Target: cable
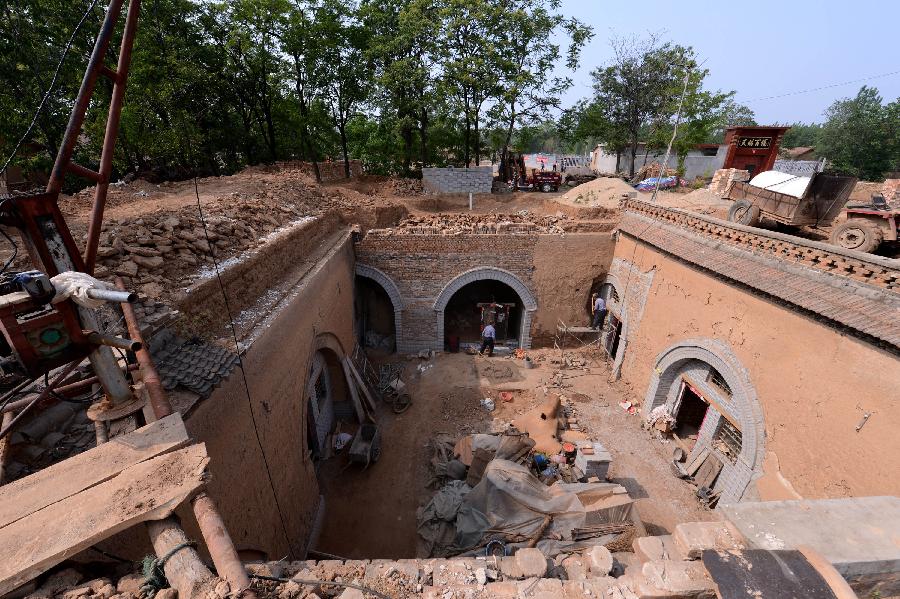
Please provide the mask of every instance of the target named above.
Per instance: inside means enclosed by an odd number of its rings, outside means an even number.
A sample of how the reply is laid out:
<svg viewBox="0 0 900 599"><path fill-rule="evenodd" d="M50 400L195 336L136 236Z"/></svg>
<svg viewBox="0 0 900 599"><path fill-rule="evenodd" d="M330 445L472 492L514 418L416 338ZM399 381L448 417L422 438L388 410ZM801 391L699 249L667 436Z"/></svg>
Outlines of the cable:
<svg viewBox="0 0 900 599"><path fill-rule="evenodd" d="M10 163L35 126L38 118L51 94L59 75L63 63L72 45L77 34L89 15L93 12L98 0L92 0L88 9L83 15L74 29L63 51L63 53L57 65L50 83L26 131L16 144L12 152L0 170L0 174L6 171Z"/></svg>
<svg viewBox="0 0 900 599"><path fill-rule="evenodd" d="M746 103L770 100L785 97L804 94L842 86L890 76L900 74L900 70L853 80L831 84L819 87L796 91L772 96L756 98L749 100L741 100Z"/></svg>
<svg viewBox="0 0 900 599"><path fill-rule="evenodd" d="M274 502L282 525L283 533L287 542L290 555L294 558L293 547L287 531L286 523L277 495L272 474L260 436L257 423L253 409L253 403L236 331L236 327L230 306L225 286L222 280L219 265L212 248L214 247L210 240L207 227L203 213L199 193L199 189L195 170L193 180L198 212L206 241L210 249L209 254L213 262L219 286L221 291L230 325L233 340L247 400L253 427L273 495Z"/></svg>
<svg viewBox="0 0 900 599"><path fill-rule="evenodd" d="M253 574L248 574L249 578L253 579L266 580L278 582L294 582L301 585L315 585L322 586L333 585L351 588L373 595L382 599L392 599L390 596L370 588L350 583L334 581L312 580L305 580L293 578L284 578Z"/></svg>

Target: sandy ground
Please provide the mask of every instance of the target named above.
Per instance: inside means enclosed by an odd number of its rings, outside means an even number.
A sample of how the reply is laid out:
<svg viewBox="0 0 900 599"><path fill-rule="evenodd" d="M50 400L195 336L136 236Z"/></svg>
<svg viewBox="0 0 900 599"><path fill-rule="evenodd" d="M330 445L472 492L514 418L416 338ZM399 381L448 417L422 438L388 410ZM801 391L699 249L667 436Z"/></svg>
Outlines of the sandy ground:
<svg viewBox="0 0 900 599"><path fill-rule="evenodd" d="M399 417L382 406L379 422L383 436L382 458L367 470L346 463L344 455L336 456L322 466L319 478L326 501L325 524L315 550L349 558L415 558L417 541L415 512L434 492L426 487L429 481L430 440L437 432L449 432L456 436L498 429L545 398L542 388L558 370L549 360L559 357L559 350L535 350L529 353L538 361L538 368L526 370L519 359L496 357L491 358L461 354L440 354L430 361L411 360L403 373L415 404ZM609 478L627 488L650 534L667 534L678 522L717 519L718 515L701 507L693 496L692 486L673 477L667 463L674 444L660 442L640 427L640 416L627 413L618 405L624 398L635 400L621 383L608 383L609 372L605 362L590 356L589 369L566 370L565 389L550 389L571 397L581 424L592 437L602 442L614 456ZM497 398L500 390L513 390L513 402L500 402L492 414L478 404L484 396ZM415 370L419 364L431 365L422 375Z"/></svg>
<svg viewBox="0 0 900 599"><path fill-rule="evenodd" d="M623 194L634 193L634 188L626 182L616 177L598 177L598 178L575 187L565 192L559 199L560 203L576 206L615 208L620 204Z"/></svg>

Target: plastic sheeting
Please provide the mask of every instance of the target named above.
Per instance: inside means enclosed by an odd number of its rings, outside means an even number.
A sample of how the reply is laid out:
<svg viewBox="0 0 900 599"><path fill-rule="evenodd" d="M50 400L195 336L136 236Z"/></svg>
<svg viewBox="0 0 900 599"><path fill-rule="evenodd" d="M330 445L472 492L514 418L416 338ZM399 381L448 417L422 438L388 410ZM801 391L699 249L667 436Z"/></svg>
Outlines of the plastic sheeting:
<svg viewBox="0 0 900 599"><path fill-rule="evenodd" d="M802 198L805 194L811 182L811 177L807 177L797 176L773 170L774 171L765 171L753 177L749 182L751 186L762 188L781 193L797 198Z"/></svg>
<svg viewBox="0 0 900 599"><path fill-rule="evenodd" d="M502 538L509 542L525 542L537 534L547 515L553 518L543 536L553 540L552 546L558 548L572 544L572 529L603 523L628 521L631 515L631 501L619 485L608 483L555 484L548 487L533 475L528 468L507 460L495 459L487 465L482 479L471 491L459 480L446 485L419 514L419 533L434 555L449 555L466 551L481 546L490 538ZM455 533L451 539L451 526Z"/></svg>

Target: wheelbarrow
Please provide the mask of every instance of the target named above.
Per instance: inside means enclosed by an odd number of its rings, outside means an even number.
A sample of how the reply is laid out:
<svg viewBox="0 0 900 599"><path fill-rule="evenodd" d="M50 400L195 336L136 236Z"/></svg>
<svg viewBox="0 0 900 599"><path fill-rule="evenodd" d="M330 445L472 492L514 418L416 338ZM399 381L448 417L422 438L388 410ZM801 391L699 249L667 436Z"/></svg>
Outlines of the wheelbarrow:
<svg viewBox="0 0 900 599"><path fill-rule="evenodd" d="M349 454L349 462L363 464L366 468L371 464L377 462L380 456L381 434L374 422L363 422L358 430L350 447Z"/></svg>

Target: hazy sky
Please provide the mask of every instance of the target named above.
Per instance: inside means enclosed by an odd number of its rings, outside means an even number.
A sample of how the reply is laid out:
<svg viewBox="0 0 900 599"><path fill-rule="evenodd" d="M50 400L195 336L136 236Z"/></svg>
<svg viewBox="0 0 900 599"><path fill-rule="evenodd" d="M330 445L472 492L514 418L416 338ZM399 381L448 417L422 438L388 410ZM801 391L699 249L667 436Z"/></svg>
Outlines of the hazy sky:
<svg viewBox="0 0 900 599"><path fill-rule="evenodd" d="M819 0L748 0L743 2L695 0L669 1L645 0L641 2L598 0L562 0L562 11L592 25L595 38L584 48L581 67L573 76L575 84L565 97L566 106L591 93L591 69L609 62L611 55L609 41L612 36L644 35L648 32L664 32L664 39L693 47L710 72L707 87L737 92L736 100L753 108L759 124L822 120L822 113L836 99L855 95L862 84L877 87L887 102L900 97L900 38L896 31L900 18L900 0ZM760 99L894 72L891 75L817 91L765 100Z"/></svg>

